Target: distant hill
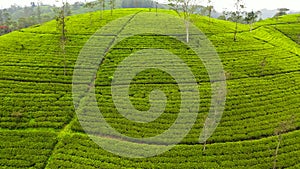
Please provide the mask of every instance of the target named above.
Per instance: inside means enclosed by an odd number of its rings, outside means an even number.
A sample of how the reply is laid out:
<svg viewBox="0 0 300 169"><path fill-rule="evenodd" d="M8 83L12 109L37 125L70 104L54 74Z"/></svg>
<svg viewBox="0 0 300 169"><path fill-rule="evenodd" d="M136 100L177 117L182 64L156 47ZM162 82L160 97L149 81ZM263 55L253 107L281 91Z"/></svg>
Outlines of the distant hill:
<svg viewBox="0 0 300 169"><path fill-rule="evenodd" d="M262 12L262 19L265 19L274 17L275 15L278 11L277 9L272 9L272 10L264 8L264 9L259 10ZM289 14L295 14L300 13L300 11L290 11Z"/></svg>
<svg viewBox="0 0 300 169"><path fill-rule="evenodd" d="M263 9L259 10L262 12L262 19L265 19L274 17L274 15L279 11L276 9L271 10L269 9ZM291 14L296 14L300 13L300 11L291 11L287 13Z"/></svg>
<svg viewBox="0 0 300 169"><path fill-rule="evenodd" d="M279 10L276 9L272 10L266 9L262 9L260 10L262 13L262 19L272 18L277 12Z"/></svg>
<svg viewBox="0 0 300 169"><path fill-rule="evenodd" d="M54 5L50 5L42 3L38 4L33 2L24 7L19 6L16 4L8 8L4 9L0 9L0 26L4 26L9 27L9 31L3 31L0 28L0 35L5 33L23 28L26 28L30 26L39 24L55 19L56 14L55 9L58 7ZM127 1L119 0L115 0L115 8L152 8L156 7L155 3L151 0L125 0ZM82 14L85 13L98 11L103 8L95 0L96 5L92 7L86 7L84 2L76 2L72 4L67 4L66 10L70 11L70 15ZM109 0L105 0L105 10L111 9L110 8ZM164 5L158 3L157 7L163 9L168 8Z"/></svg>
<svg viewBox="0 0 300 169"><path fill-rule="evenodd" d="M290 14L300 14L300 11L291 11Z"/></svg>

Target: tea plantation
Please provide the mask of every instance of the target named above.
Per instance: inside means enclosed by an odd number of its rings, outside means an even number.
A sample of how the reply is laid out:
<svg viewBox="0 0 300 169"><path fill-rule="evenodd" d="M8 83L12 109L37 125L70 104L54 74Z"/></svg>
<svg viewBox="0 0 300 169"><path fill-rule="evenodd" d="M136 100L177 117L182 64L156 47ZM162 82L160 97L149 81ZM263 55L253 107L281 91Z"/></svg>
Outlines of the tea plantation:
<svg viewBox="0 0 300 169"><path fill-rule="evenodd" d="M157 34L139 34L123 40L109 49L100 65L95 78L95 91L98 105L106 121L117 131L127 136L141 138L154 136L167 130L177 118L181 96L175 80L169 74L157 69L148 69L137 74L131 83L129 93L131 102L137 110L147 111L150 107L149 95L152 90L159 89L164 92L168 100L165 111L158 119L149 123L135 123L119 114L112 97L111 84L115 70L122 61L131 54L142 49L165 49L179 56L190 68L198 84L201 98L197 119L191 130L179 144L165 153L150 158L126 158L108 152L97 145L84 131L75 112L72 94L72 80L77 58L86 42L98 29L119 18L129 18L115 29L127 26L132 23L140 24L144 21L158 18L164 20L165 14L177 16L175 12L160 9L157 14L146 9L117 9L111 17L110 11L104 11L104 19L99 19L100 12L90 13L69 17L67 22L66 75L64 75L64 60L59 51L59 37L55 21L12 32L0 37L0 168L169 168L271 168L293 168L300 168L300 30L299 15L287 15L277 19L270 19L256 23L252 32L249 31L249 25L240 24L236 42L233 41L234 23L201 16L192 16L192 22L204 33L214 46L222 62L225 71L227 87L226 105L221 121L215 131L205 144L199 144L199 136L202 131L211 103L211 86L205 65L186 44L168 36ZM121 139L107 133L100 136L105 141Z"/></svg>

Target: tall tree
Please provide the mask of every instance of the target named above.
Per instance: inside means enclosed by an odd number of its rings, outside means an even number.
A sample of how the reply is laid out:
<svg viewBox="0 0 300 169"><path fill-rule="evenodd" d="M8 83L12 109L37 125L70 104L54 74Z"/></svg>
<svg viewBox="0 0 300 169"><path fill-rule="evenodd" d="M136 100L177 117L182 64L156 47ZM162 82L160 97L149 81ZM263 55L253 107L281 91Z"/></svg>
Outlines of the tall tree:
<svg viewBox="0 0 300 169"><path fill-rule="evenodd" d="M113 11L115 8L116 1L114 0L110 0L109 3L111 11L111 17L113 15Z"/></svg>
<svg viewBox="0 0 300 169"><path fill-rule="evenodd" d="M207 8L208 13L208 17L211 18L212 10L213 12L214 6L212 4L212 0L208 0L208 3L206 8Z"/></svg>
<svg viewBox="0 0 300 169"><path fill-rule="evenodd" d="M86 8L88 8L93 9L97 4L94 2L88 2L83 6ZM92 20L93 13L91 11L90 14L90 25L92 26L93 23Z"/></svg>
<svg viewBox="0 0 300 169"><path fill-rule="evenodd" d="M101 12L100 19L103 19L103 12L105 9L105 0L98 0L99 5L100 3Z"/></svg>
<svg viewBox="0 0 300 169"><path fill-rule="evenodd" d="M218 19L224 20L228 20L230 14L231 13L226 10L228 9L224 9L224 11L223 11L221 16L218 17Z"/></svg>
<svg viewBox="0 0 300 169"><path fill-rule="evenodd" d="M1 9L0 12L0 26L3 25L4 21L3 17L3 13Z"/></svg>
<svg viewBox="0 0 300 169"><path fill-rule="evenodd" d="M284 8L280 8L276 9L279 11L275 14L275 16L278 20L279 15L280 16L286 15L289 10L290 9Z"/></svg>
<svg viewBox="0 0 300 169"><path fill-rule="evenodd" d="M42 15L41 6L40 8L41 4L39 1L37 4L37 13L38 23L40 24L42 22L41 13Z"/></svg>
<svg viewBox="0 0 300 169"><path fill-rule="evenodd" d="M236 10L235 13L234 21L235 23L234 39L235 42L237 39L238 27L238 23L241 18L242 18L243 10L245 7L243 0L236 0L234 5Z"/></svg>
<svg viewBox="0 0 300 169"><path fill-rule="evenodd" d="M7 9L4 9L2 14L3 16L3 22L6 26L10 26L12 24L12 20L11 15Z"/></svg>
<svg viewBox="0 0 300 169"><path fill-rule="evenodd" d="M67 2L65 4L65 16L70 16L72 13L71 9L71 5Z"/></svg>
<svg viewBox="0 0 300 169"><path fill-rule="evenodd" d="M277 144L276 149L274 154L273 169L276 169L277 161L277 160L279 149L283 139L282 134L283 134L291 130L296 128L295 123L295 117L293 114L288 120L281 122L277 128L275 129L274 133L277 137Z"/></svg>
<svg viewBox="0 0 300 169"><path fill-rule="evenodd" d="M35 2L30 2L32 8L36 7L36 6Z"/></svg>
<svg viewBox="0 0 300 169"><path fill-rule="evenodd" d="M66 48L67 39L66 32L67 34L66 23L66 4L68 3L63 1L65 0L62 0L62 7L59 9L58 10L56 19L57 23L57 28L59 32L60 36L59 37L59 43L61 55L63 56L64 60L64 75L66 75L66 53L65 46Z"/></svg>
<svg viewBox="0 0 300 169"><path fill-rule="evenodd" d="M183 13L184 22L185 20L186 36L186 41L188 44L189 40L189 35L190 19L190 15L194 12L197 5L197 0L167 0L169 1L169 5L171 8L171 9L175 10L180 17L181 17Z"/></svg>
<svg viewBox="0 0 300 169"><path fill-rule="evenodd" d="M155 1L155 5L156 13L156 17L158 14L158 3L159 2Z"/></svg>
<svg viewBox="0 0 300 169"><path fill-rule="evenodd" d="M254 23L256 22L259 16L259 14L262 12L258 11L254 12L255 11L250 11L252 12L247 12L246 15L245 19L246 23L250 25L250 32L252 32L253 24Z"/></svg>

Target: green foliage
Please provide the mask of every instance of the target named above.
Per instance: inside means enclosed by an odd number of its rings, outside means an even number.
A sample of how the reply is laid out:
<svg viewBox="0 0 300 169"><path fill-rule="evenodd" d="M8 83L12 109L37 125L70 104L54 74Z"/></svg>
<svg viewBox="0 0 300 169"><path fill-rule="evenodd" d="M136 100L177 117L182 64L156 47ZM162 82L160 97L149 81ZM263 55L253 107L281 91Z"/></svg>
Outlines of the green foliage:
<svg viewBox="0 0 300 169"><path fill-rule="evenodd" d="M0 35L8 33L14 30L16 30L29 27L33 25L44 23L51 20L56 18L57 10L56 11L57 6L46 5L41 2L37 3L34 3L34 5L31 4L30 6L22 7L16 5L12 5L11 7L6 9L0 10L0 26L4 25L10 27L10 29L6 30L4 30L0 29ZM80 14L99 10L101 7L102 11L104 9L109 9L107 4L106 5L107 2L103 4L99 4L95 2L91 2L88 4L95 4L94 8L87 8L85 7L85 3L80 2L76 2L73 4L66 3L66 7L65 14L66 16L70 16L72 14ZM117 0L114 7L117 8L121 7L121 3Z"/></svg>
<svg viewBox="0 0 300 169"><path fill-rule="evenodd" d="M300 28L299 23L292 23L294 24L289 24L277 25L276 29L278 30L290 38L297 43L300 44Z"/></svg>
<svg viewBox="0 0 300 169"><path fill-rule="evenodd" d="M250 32L252 31L252 27L254 22L256 22L258 18L261 13L260 11L255 11L257 12L252 11L251 12L247 12L246 15L245 19L246 23L250 25Z"/></svg>
<svg viewBox="0 0 300 169"><path fill-rule="evenodd" d="M238 24L239 20L243 19L242 18L242 15L244 12L245 5L243 0L235 0L235 4L234 6L236 10L237 11L232 12L231 15L232 18L235 23L236 23L234 35L234 41L237 41Z"/></svg>
<svg viewBox="0 0 300 169"><path fill-rule="evenodd" d="M116 4L116 0L109 0L109 2L111 13L111 17L113 15L113 11L115 8Z"/></svg>
<svg viewBox="0 0 300 169"><path fill-rule="evenodd" d="M56 133L49 131L19 131L1 130L0 133L0 168L34 168L41 169L45 167L46 163L52 152L56 143Z"/></svg>
<svg viewBox="0 0 300 169"><path fill-rule="evenodd" d="M66 27L67 17L70 13L70 11L68 3L62 2L62 7L57 9L57 15L56 20L57 24L57 28L59 36L60 36L59 39L60 55L64 58L64 75L66 75L66 58L65 53L66 55L66 48L65 50L67 43L67 31Z"/></svg>
<svg viewBox="0 0 300 169"><path fill-rule="evenodd" d="M102 149L86 136L79 134L73 134L75 135L65 137L57 147L48 166L50 168L55 168L59 167L68 168L89 168L93 169L98 168L119 168L120 166L124 168L227 168L225 169L234 168L271 168L273 160L272 157L273 153L272 149L276 148L276 138L272 137L260 140L237 142L219 143L207 145L205 153L202 150L202 145L178 145L170 151L158 156L144 159L136 159L122 158L116 155L114 155ZM300 158L300 154L299 150L300 146L297 139L300 135L299 131L298 131L283 135L285 140L281 149L282 154L279 157L278 167L293 167L298 164L297 158L298 160ZM104 141L110 138L103 138Z"/></svg>
<svg viewBox="0 0 300 169"><path fill-rule="evenodd" d="M169 100L165 114L152 123L145 125L135 124L118 114L111 98L110 83L113 78L114 71L119 63L130 54L141 49L150 48L161 48L169 50L179 56L190 68L199 84L201 102L197 121L187 137L173 149L158 156L145 159L130 159L117 156L105 151L93 142L85 135L75 115L71 91L72 87L72 74L77 57L82 47L94 32L112 20L141 11L148 13L148 9L116 9L112 17L109 10L103 10L103 19L99 21L100 11L90 14L83 14L70 17L67 24L68 36L66 48L67 75L63 73L63 58L59 57L57 41L60 37L56 29L56 20L44 24L14 32L0 37L0 168L122 168L269 168L273 166L274 154L277 144L277 137L273 130L282 122L287 121L293 116L293 128L284 128L276 162L277 168L298 168L300 155L299 129L300 125L300 80L299 67L300 63L299 46L296 42L296 33L298 29L298 15L289 15L273 19L258 22L251 34L247 25L238 24L237 41L233 43L232 38L235 31L235 23L191 15L196 26L208 36L218 52L228 76L227 82L228 88L228 93L225 111L220 124L213 135L207 142L205 152L202 145L198 144L198 140L210 103L211 95L209 79L202 63L186 45L170 37L159 35L138 35L125 39L111 49L97 73L96 84L96 94L98 103L108 123L121 133L131 136L140 137L148 137L161 133L170 126L176 117L179 105L180 93L172 77L166 73L155 69L146 70L138 74L131 83L130 90L130 100L137 109L146 111L149 107L149 93L154 89L160 89L165 92ZM160 12L176 15L173 11L158 10ZM64 130L67 124L72 130ZM102 137L107 140L112 139L108 137ZM93 21L92 26L89 19Z"/></svg>
<svg viewBox="0 0 300 169"><path fill-rule="evenodd" d="M289 10L290 9L284 8L279 8L277 13L275 14L274 18L278 18L280 16L286 15Z"/></svg>

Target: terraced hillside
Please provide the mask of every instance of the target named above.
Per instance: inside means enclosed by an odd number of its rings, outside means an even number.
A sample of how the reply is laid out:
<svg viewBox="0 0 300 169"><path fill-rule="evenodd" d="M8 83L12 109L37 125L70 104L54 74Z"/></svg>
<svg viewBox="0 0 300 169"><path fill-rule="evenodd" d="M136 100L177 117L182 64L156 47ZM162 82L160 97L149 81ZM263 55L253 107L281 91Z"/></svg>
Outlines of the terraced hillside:
<svg viewBox="0 0 300 169"><path fill-rule="evenodd" d="M14 32L0 37L0 103L0 168L239 168L273 168L276 159L276 168L300 168L300 47L296 37L300 26L296 19L299 15L286 16L277 20L260 21L251 33L247 25L239 25L238 42L233 42L234 23L197 16L193 16L193 21L200 30L205 33L216 49L226 72L227 93L225 110L220 123L205 145L198 142L211 102L211 89L208 74L202 61L196 57L194 52L183 43L174 38L157 34L141 34L125 39L109 49L98 71L95 81L95 90L99 107L108 123L119 132L128 136L140 138L154 136L169 128L176 118L179 110L180 95L178 86L170 75L156 69L149 69L136 75L130 86L130 99L136 109L145 111L150 108L149 93L154 89L163 90L168 100L165 112L159 119L147 124L134 123L119 115L112 98L111 83L116 67L129 55L142 49L166 49L178 55L191 69L199 86L201 101L196 123L184 139L172 149L160 155L148 158L127 158L115 155L104 150L91 140L83 130L76 116L72 96L72 77L77 58L86 42L98 29L114 20L125 16L124 24L110 29L118 29L132 23L139 23L157 17L164 17L160 13L176 15L174 12L161 10L157 16L146 9L115 10L114 15L110 17L110 11L104 12L105 20L98 20L98 14L85 14L70 17L67 23L68 37L66 52L67 73L64 77L64 58L59 55L58 37L55 20L42 25ZM105 141L114 141L119 139L107 134L101 138Z"/></svg>

